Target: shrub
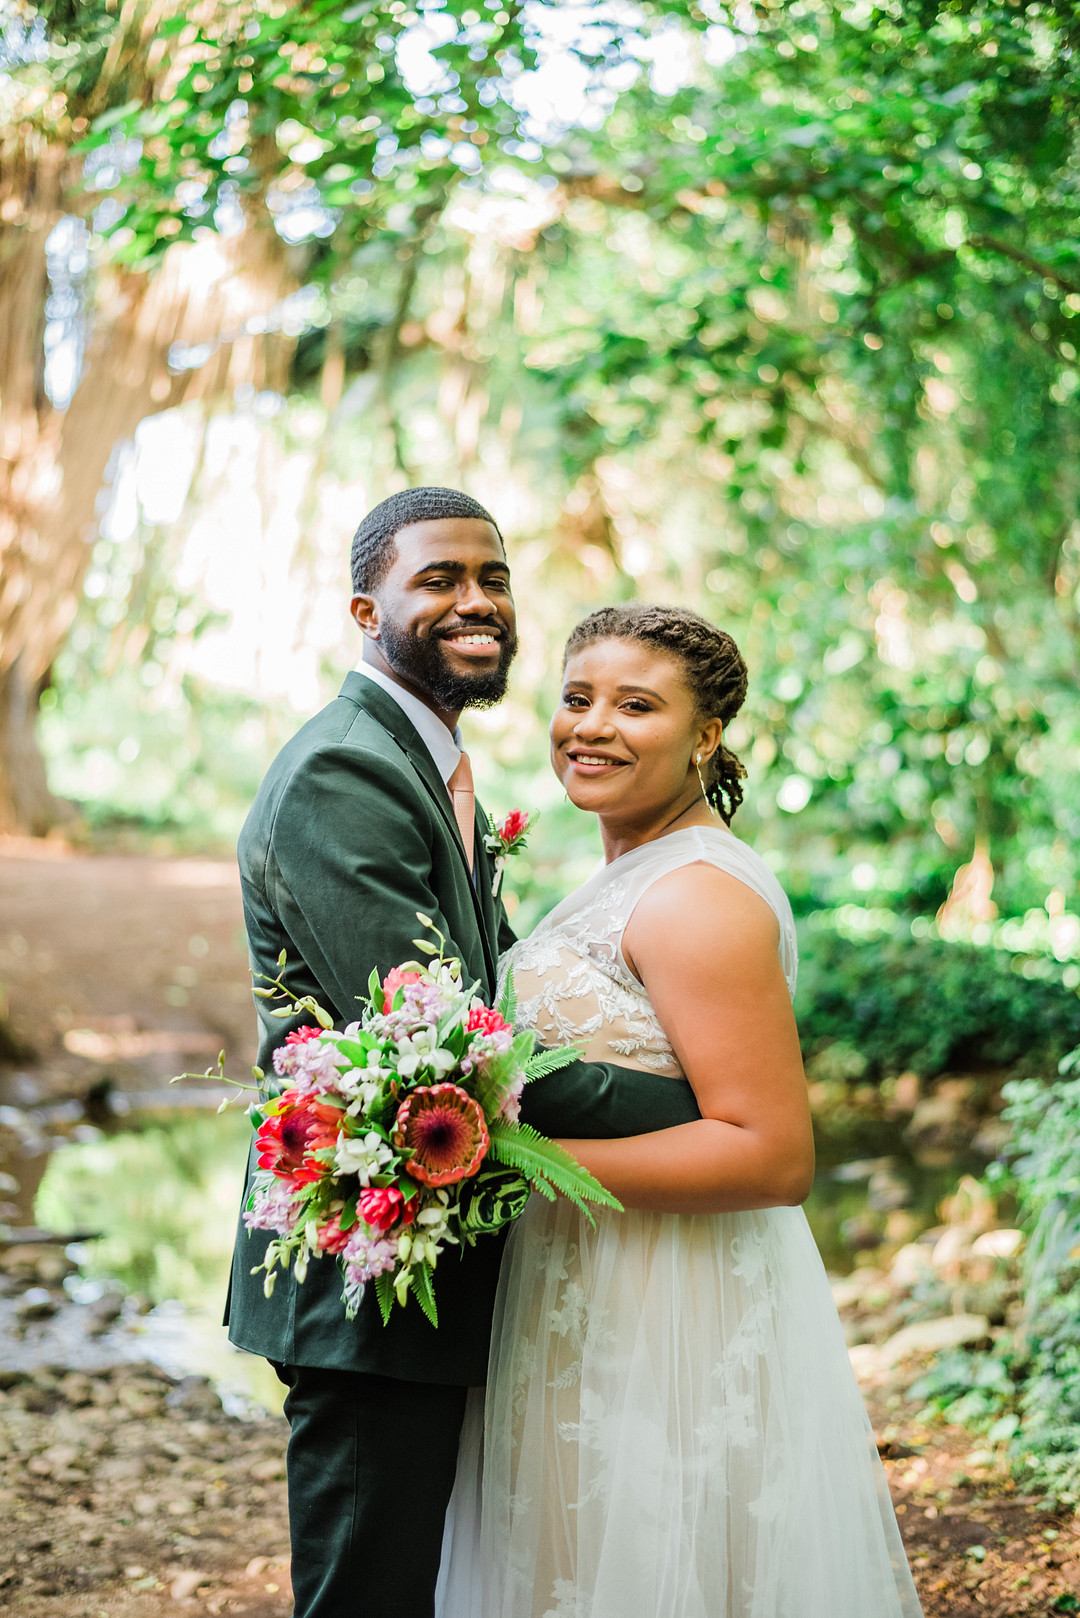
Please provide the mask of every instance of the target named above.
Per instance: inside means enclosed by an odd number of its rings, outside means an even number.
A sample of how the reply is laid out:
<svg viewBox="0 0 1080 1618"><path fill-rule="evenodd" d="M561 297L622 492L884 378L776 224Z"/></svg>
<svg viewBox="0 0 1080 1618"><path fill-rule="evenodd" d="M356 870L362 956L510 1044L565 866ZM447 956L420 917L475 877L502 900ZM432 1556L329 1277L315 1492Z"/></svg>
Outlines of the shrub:
<svg viewBox="0 0 1080 1618"><path fill-rule="evenodd" d="M1032 1080L1008 1084L1004 1091L1008 1105L1003 1117L1015 1127L1009 1166L992 1165L988 1176L999 1185L1010 1179L1019 1199L1021 1219L1029 1232L1024 1261L1024 1312L1016 1337L1016 1347L1025 1358L1022 1424L1013 1444L1013 1457L1026 1484L1035 1484L1070 1504L1080 1500L1080 1151L1080 1047L1061 1062L1061 1079L1048 1086Z"/></svg>
<svg viewBox="0 0 1080 1618"><path fill-rule="evenodd" d="M1038 965L1051 976L1025 977L1021 958L993 949L921 939L850 940L832 932L804 933L796 1009L805 1056L837 1068L836 1076L876 1081L912 1068L928 1079L948 1070L986 1064L1013 1069L1015 1074L1053 1074L1062 1055L1080 1042L1080 997L1064 985L1053 961Z"/></svg>

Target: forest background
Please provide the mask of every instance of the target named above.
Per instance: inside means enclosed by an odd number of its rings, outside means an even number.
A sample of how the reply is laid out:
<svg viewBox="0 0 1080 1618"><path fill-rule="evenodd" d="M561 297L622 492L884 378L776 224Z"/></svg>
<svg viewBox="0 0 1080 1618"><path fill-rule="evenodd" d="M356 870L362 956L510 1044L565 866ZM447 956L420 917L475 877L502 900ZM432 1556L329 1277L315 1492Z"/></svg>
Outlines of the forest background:
<svg viewBox="0 0 1080 1618"><path fill-rule="evenodd" d="M521 926L581 878L597 850L547 772L545 734L565 631L597 602L638 597L690 604L735 634L751 668L750 698L727 736L750 772L737 829L767 857L791 895L805 938L803 1038L821 1106L893 1105L902 1074L982 1073L998 1107L1002 1079L1027 1080L1021 1128L1075 1141L1075 1081L1047 1083L1080 1034L1080 298L1079 5L947 0L551 4L124 0L3 2L0 54L0 832L159 852L226 850L276 747L330 695L357 654L346 609L348 540L362 513L391 490L424 481L469 489L497 515L512 557L523 644L507 703L466 720L482 793L494 809L540 806L544 817L511 886ZM1036 1230L1077 1231L1078 1190L1054 1159L1054 1191L1001 1165ZM1071 1248L1038 1238L1028 1298L1072 1296ZM1039 1334L1028 1329L989 1421L1038 1373ZM1080 1371L1061 1419L1070 1432L1080 1406ZM1075 1451L1057 1427L1046 1452Z"/></svg>

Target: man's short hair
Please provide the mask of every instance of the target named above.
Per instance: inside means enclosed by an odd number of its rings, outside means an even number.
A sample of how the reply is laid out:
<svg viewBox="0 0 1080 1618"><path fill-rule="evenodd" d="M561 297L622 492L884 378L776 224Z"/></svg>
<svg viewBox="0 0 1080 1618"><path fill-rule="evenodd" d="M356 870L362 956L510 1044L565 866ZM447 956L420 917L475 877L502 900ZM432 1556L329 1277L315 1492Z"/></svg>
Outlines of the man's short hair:
<svg viewBox="0 0 1080 1618"><path fill-rule="evenodd" d="M394 540L398 531L412 524L432 520L463 518L488 522L502 541L502 536L492 516L481 504L466 494L449 488L426 486L401 491L382 501L363 519L353 538L351 552L351 570L354 593L370 595L384 579L394 559Z"/></svg>

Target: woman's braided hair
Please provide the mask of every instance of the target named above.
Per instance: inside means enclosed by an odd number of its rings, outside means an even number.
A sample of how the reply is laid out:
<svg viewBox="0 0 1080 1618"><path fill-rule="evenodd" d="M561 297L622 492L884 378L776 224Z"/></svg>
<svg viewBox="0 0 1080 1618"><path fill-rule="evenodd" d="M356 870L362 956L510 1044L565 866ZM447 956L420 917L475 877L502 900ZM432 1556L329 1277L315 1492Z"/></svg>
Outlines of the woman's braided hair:
<svg viewBox="0 0 1080 1618"><path fill-rule="evenodd" d="M633 602L599 609L582 620L571 633L564 649L564 663L584 647L609 638L637 642L667 653L681 662L701 719L720 718L725 725L733 719L745 699L748 680L747 668L732 637L692 611L676 607ZM745 768L734 753L721 743L702 769L708 802L728 824L744 796L740 782L746 775Z"/></svg>

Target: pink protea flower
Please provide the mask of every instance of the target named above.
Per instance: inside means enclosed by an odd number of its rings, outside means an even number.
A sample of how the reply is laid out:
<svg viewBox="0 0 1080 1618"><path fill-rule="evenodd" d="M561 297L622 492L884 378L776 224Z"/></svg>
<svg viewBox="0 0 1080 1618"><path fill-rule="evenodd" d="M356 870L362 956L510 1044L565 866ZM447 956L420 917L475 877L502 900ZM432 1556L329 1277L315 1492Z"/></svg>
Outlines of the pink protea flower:
<svg viewBox="0 0 1080 1618"><path fill-rule="evenodd" d="M410 1150L413 1154L406 1166L409 1175L422 1183L436 1187L455 1183L476 1173L488 1149L489 1137L482 1107L460 1087L450 1082L412 1091L399 1109L393 1139L396 1146Z"/></svg>
<svg viewBox="0 0 1080 1618"><path fill-rule="evenodd" d="M384 1232L397 1223L407 1225L412 1223L416 1212L417 1199L413 1197L407 1201L399 1188L391 1187L370 1187L361 1192L358 1199L357 1212L369 1227Z"/></svg>

